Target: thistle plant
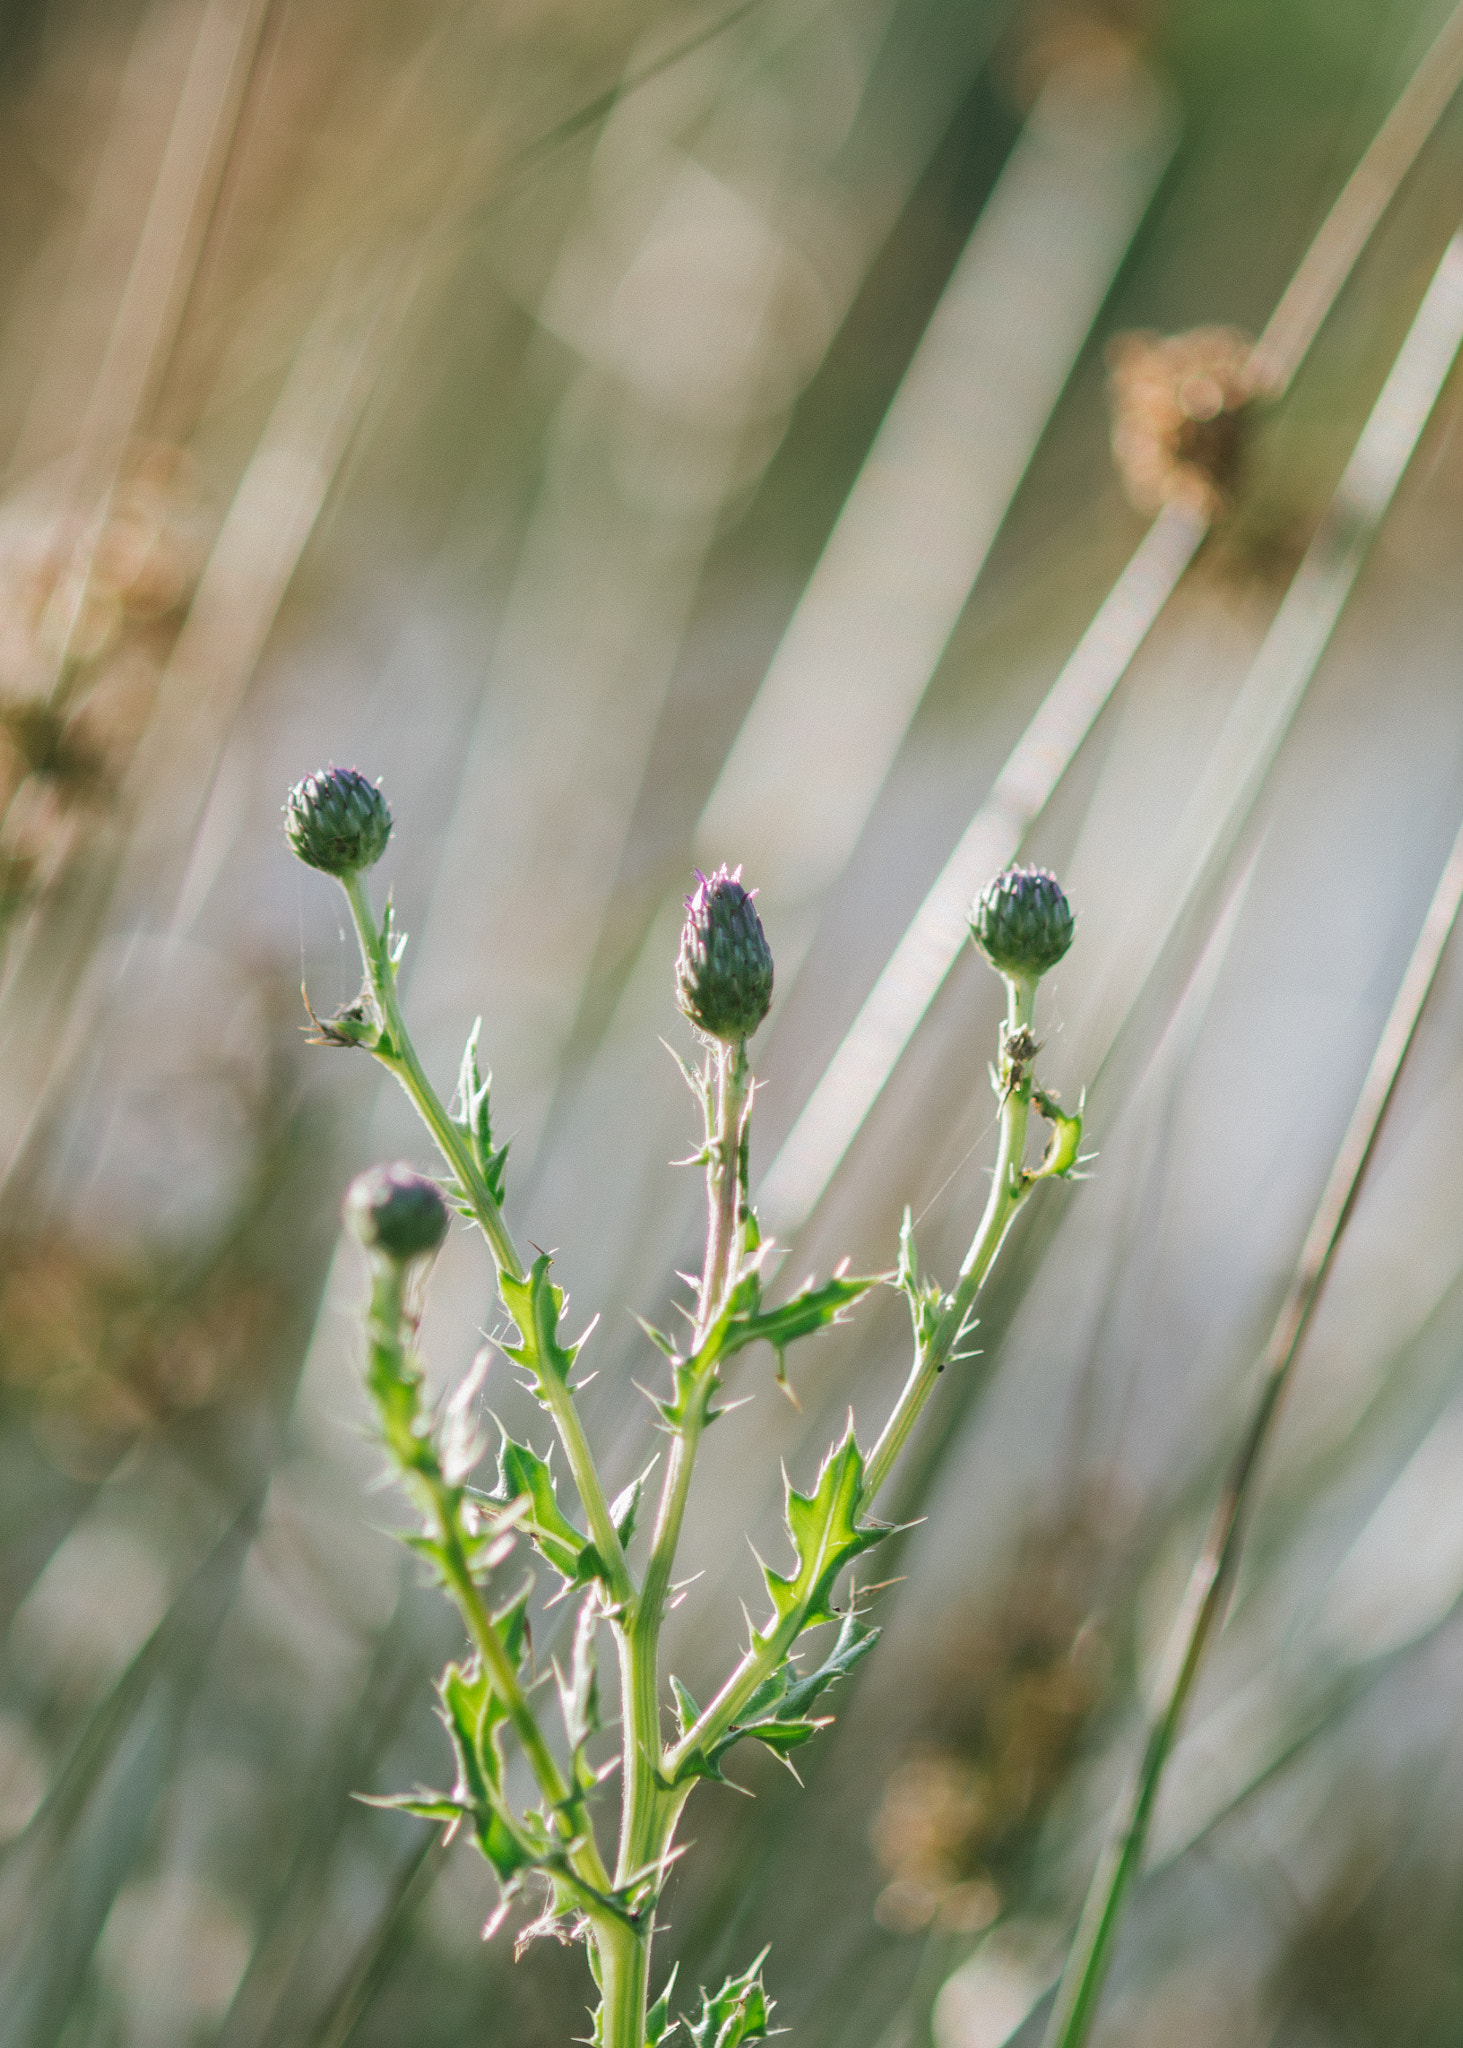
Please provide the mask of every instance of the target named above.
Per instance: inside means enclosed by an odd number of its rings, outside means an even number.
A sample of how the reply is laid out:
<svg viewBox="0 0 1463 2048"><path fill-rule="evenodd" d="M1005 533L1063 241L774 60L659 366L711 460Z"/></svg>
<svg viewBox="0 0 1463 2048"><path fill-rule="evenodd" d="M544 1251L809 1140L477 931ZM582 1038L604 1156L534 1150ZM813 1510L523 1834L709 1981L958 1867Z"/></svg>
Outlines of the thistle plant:
<svg viewBox="0 0 1463 2048"><path fill-rule="evenodd" d="M674 1975L650 1996L656 1917L686 1803L701 1782L719 1783L730 1751L753 1740L785 1760L829 1725L825 1696L875 1645L851 1569L890 1532L872 1510L942 1371L965 1356L979 1292L1015 1215L1041 1182L1073 1175L1082 1123L1034 1080L1036 988L1073 940L1073 916L1053 876L1013 868L988 885L972 912L972 936L1006 984L1007 1008L992 1074L999 1104L999 1139L991 1195L952 1288L920 1269L907 1210L894 1272L873 1279L840 1270L774 1304L767 1299L773 1245L761 1236L748 1185L748 1144L755 1089L748 1047L772 1001L773 957L740 870L696 878L674 973L675 999L697 1034L702 1057L681 1069L699 1108L707 1209L705 1252L684 1344L641 1321L666 1370L654 1411L665 1454L612 1499L581 1422L574 1374L587 1337L568 1339L549 1253L524 1261L505 1221L507 1147L496 1141L474 1023L450 1103L429 1083L400 1011L396 981L404 944L388 901L378 921L365 881L391 834L391 816L379 789L353 770L327 769L290 791L285 831L298 857L340 881L359 941L365 979L359 997L316 1026L318 1041L366 1050L402 1082L446 1167L440 1184L404 1166L376 1167L352 1184L344 1211L371 1264L366 1380L385 1452L422 1519L406 1539L458 1608L467 1642L436 1688L457 1771L450 1790L417 1790L379 1802L469 1833L497 1876L501 1898L489 1935L531 1885L540 1910L520 1935L583 1939L600 1996L592 2039L601 2048L652 2048L677 2033L697 2048L731 2048L766 2037L771 2009L757 1959L687 2015L673 2014ZM768 1344L781 1379L790 1346L842 1321L880 1279L898 1286L910 1310L913 1360L881 1432L866 1453L850 1420L805 1493L786 1481L787 1568L763 1567L768 1608L705 1706L662 1667L661 1640L698 1451L745 1350ZM455 1209L480 1228L496 1266L499 1297L517 1338L498 1347L553 1422L576 1500L561 1503L548 1458L503 1432L492 1486L473 1483L487 1447L471 1416L489 1353L444 1404L429 1404L416 1347L421 1286ZM531 1676L526 1550L535 1552L578 1606L552 1718ZM618 1740L602 1713L599 1655L607 1639L618 1663ZM1033 1107L1051 1128L1044 1155L1028 1165L1028 1123ZM648 1488L662 1463L653 1512Z"/></svg>

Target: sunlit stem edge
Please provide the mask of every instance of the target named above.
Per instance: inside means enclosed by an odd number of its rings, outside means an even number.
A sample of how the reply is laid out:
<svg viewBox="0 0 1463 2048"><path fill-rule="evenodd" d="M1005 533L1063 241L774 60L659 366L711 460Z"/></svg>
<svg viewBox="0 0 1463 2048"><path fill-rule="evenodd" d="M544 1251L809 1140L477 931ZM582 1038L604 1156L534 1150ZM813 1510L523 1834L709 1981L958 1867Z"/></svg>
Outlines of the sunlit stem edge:
<svg viewBox="0 0 1463 2048"><path fill-rule="evenodd" d="M371 907L361 871L339 877L349 905L367 979L386 1043L371 1048L374 1057L399 1080L457 1181L488 1244L497 1267L520 1280L526 1270L497 1203L485 1183L468 1144L426 1076L398 1003L394 965ZM555 1424L597 1551L608 1572L612 1598L621 1604L633 1598L634 1584L593 1456L568 1388L547 1374L537 1389Z"/></svg>

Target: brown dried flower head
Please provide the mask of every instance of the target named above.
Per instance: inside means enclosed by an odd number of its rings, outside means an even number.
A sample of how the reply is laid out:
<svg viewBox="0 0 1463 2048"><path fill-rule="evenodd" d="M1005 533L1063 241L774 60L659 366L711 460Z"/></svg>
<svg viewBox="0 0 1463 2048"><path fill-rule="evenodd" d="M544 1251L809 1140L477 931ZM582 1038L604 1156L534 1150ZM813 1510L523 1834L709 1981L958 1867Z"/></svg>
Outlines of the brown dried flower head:
<svg viewBox="0 0 1463 2048"><path fill-rule="evenodd" d="M1164 338L1147 331L1116 336L1108 350L1113 455L1124 490L1134 508L1150 516L1172 501L1189 506L1211 518L1223 511L1234 495L1256 386L1249 369L1252 342L1235 328L1214 326Z"/></svg>

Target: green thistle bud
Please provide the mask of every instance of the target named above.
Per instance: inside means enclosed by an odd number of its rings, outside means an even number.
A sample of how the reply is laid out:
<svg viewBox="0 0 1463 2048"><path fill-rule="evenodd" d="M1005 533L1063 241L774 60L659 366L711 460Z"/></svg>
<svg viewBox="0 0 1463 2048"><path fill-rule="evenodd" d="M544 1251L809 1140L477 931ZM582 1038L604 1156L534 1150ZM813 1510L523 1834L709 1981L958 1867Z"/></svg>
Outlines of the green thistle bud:
<svg viewBox="0 0 1463 2048"><path fill-rule="evenodd" d="M768 1013L773 989L773 960L751 893L740 885L741 867L731 873L724 865L709 880L697 870L697 887L686 900L686 916L676 968L676 1001L698 1031L731 1045L752 1035Z"/></svg>
<svg viewBox="0 0 1463 2048"><path fill-rule="evenodd" d="M292 850L304 863L338 878L374 866L385 850L392 828L391 814L381 791L356 770L332 767L305 777L290 790L284 810L286 836Z"/></svg>
<svg viewBox="0 0 1463 2048"><path fill-rule="evenodd" d="M972 938L1000 974L1035 981L1062 960L1074 937L1075 919L1062 889L1050 871L1010 867L988 883L974 904L970 919Z"/></svg>
<svg viewBox="0 0 1463 2048"><path fill-rule="evenodd" d="M378 1251L400 1264L436 1252L447 1233L449 1218L446 1200L437 1184L404 1164L372 1167L356 1177L348 1190L343 1207L345 1221L368 1251Z"/></svg>

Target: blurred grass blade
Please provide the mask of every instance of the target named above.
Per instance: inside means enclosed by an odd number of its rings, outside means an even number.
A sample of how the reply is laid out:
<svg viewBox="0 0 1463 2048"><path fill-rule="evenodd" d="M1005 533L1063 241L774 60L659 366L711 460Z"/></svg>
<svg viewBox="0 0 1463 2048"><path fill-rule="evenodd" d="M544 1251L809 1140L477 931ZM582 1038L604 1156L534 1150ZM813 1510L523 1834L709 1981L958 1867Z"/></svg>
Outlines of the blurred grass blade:
<svg viewBox="0 0 1463 2048"><path fill-rule="evenodd" d="M915 915L769 1168L759 1191L758 1205L771 1230L786 1237L810 1215L966 942L969 905L982 883L1015 858L1029 829L1052 795L1205 536L1208 521L1190 508L1173 503L1160 513L1061 671Z"/></svg>
<svg viewBox="0 0 1463 2048"><path fill-rule="evenodd" d="M98 362L81 364L94 341L96 265L110 261L137 160L148 150L155 98L172 92L167 62L173 36L187 34L188 13L179 9L176 27L159 9L144 9L114 108L113 119L77 245L74 269L57 307L51 347L37 379L10 467L22 475L52 454L58 421L63 421L71 453L69 487L73 512L85 518L119 450L145 423L189 294L211 210L227 164L241 103L268 10L268 0L205 0L190 10L195 28L129 268ZM79 403L78 376L88 388Z"/></svg>
<svg viewBox="0 0 1463 2048"><path fill-rule="evenodd" d="M1076 1033L1084 1046L1113 1047L1133 1006L1133 992L1153 984L1186 916L1227 864L1312 681L1387 510L1463 343L1463 233L1449 243L1324 515L1247 675L1147 890L1147 899L1113 953Z"/></svg>
<svg viewBox="0 0 1463 2048"><path fill-rule="evenodd" d="M46 2048L58 2036L117 1892L132 1870L172 1771L172 1759L191 1704L203 1682L256 1530L261 1500L250 1501L177 1596L164 1618L84 1728L36 1815L0 1861L0 1924L4 1959L0 1966L0 2048Z"/></svg>
<svg viewBox="0 0 1463 2048"><path fill-rule="evenodd" d="M318 1999L319 1958L310 1951L331 1894L330 1874L347 1828L365 1819L365 1811L351 1796L378 1783L381 1757L398 1737L404 1719L421 1704L423 1667L428 1661L404 1597L381 1635L363 1684L342 1702L342 1711L323 1731L318 1762L296 1817L293 1859L265 1913L247 1966L216 2036L216 2048L260 2048L281 2038ZM437 1844L437 1832L426 1830L424 1850Z"/></svg>
<svg viewBox="0 0 1463 2048"><path fill-rule="evenodd" d="M1373 231L1463 80L1463 5L1456 7L1424 56L1332 206L1258 340L1250 358L1250 368L1260 388L1273 399L1284 393Z"/></svg>
<svg viewBox="0 0 1463 2048"><path fill-rule="evenodd" d="M758 878L762 911L816 900L844 868L1174 145L1174 114L1158 83L1134 62L1108 92L1080 61L1056 71L1030 115L927 327L710 796L696 838L703 861L744 854ZM786 987L792 962L785 937L779 944L779 982Z"/></svg>
<svg viewBox="0 0 1463 2048"><path fill-rule="evenodd" d="M768 1170L758 1196L771 1227L786 1236L810 1216L965 942L964 912L977 886L1017 854L1025 834L1047 802L1205 536L1194 514L1171 504L1159 517L1089 627L912 921ZM1427 53L1338 198L1288 286L1251 357L1251 368L1273 397L1287 386L1372 232L1463 78L1463 12L1460 5Z"/></svg>
<svg viewBox="0 0 1463 2048"><path fill-rule="evenodd" d="M39 918L24 932L0 1001L0 1034L9 1050L0 1099L0 1188L9 1188L52 1106L55 1082L93 1033L110 988L93 949L109 917L128 932L168 925L232 722L380 366L385 343L403 315L411 284L398 251L365 282L340 279L302 347L242 477L157 690L148 724L128 769L118 814L135 828L127 840L122 824L100 835L88 862L48 916Z"/></svg>
<svg viewBox="0 0 1463 2048"><path fill-rule="evenodd" d="M448 1855L440 1830L432 1830L425 1841L400 1860L386 1900L372 1926L361 1941L344 1980L328 2012L311 2037L311 2048L344 2048L376 1994L387 1979L412 1916L431 1890Z"/></svg>
<svg viewBox="0 0 1463 2048"><path fill-rule="evenodd" d="M1047 2048L1078 2048L1089 2036L1130 1885L1140 1865L1153 1804L1207 1645L1224 1609L1244 1538L1249 1503L1276 1414L1350 1213L1463 899L1463 834L1461 829L1440 878L1259 1366L1261 1386L1246 1430L1225 1482L1204 1547L1189 1584L1165 1657L1141 1762L1123 1799L1089 1894L1046 2036Z"/></svg>

